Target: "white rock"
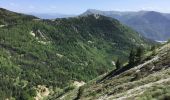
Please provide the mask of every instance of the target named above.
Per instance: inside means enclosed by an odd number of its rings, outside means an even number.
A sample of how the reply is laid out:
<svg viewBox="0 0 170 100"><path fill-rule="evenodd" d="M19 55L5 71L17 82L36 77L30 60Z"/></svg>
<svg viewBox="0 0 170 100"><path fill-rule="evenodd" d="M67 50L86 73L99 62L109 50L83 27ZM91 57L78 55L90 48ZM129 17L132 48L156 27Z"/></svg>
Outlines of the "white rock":
<svg viewBox="0 0 170 100"><path fill-rule="evenodd" d="M56 55L60 58L61 58L63 57L64 56L58 53Z"/></svg>
<svg viewBox="0 0 170 100"><path fill-rule="evenodd" d="M0 25L0 28L7 26L5 25Z"/></svg>
<svg viewBox="0 0 170 100"><path fill-rule="evenodd" d="M74 81L73 85L77 87L79 87L85 85L85 82L83 81L77 82L79 81Z"/></svg>
<svg viewBox="0 0 170 100"><path fill-rule="evenodd" d="M115 66L116 65L114 61L112 61L112 65Z"/></svg>
<svg viewBox="0 0 170 100"><path fill-rule="evenodd" d="M33 35L31 36L35 37L35 33L32 31L31 30L30 35Z"/></svg>
<svg viewBox="0 0 170 100"><path fill-rule="evenodd" d="M87 42L91 44L95 42L89 41Z"/></svg>

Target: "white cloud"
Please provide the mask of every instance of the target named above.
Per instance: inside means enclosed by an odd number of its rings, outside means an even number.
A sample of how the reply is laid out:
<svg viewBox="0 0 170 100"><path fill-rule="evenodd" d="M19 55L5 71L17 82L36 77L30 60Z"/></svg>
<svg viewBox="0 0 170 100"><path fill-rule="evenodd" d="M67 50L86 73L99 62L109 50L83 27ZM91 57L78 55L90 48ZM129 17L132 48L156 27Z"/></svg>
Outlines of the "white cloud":
<svg viewBox="0 0 170 100"><path fill-rule="evenodd" d="M149 6L148 7L144 7L140 9L142 10L146 10L155 11L160 11L160 9L157 9L159 8L152 6L154 7Z"/></svg>

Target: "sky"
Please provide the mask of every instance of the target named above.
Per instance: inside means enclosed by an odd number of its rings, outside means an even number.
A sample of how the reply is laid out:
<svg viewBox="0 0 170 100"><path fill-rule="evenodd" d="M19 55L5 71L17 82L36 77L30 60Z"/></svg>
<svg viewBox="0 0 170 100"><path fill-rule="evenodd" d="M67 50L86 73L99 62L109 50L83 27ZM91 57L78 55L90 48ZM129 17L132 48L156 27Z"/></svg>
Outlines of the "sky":
<svg viewBox="0 0 170 100"><path fill-rule="evenodd" d="M6 8L6 9L18 12L27 13L52 13L71 14L80 14L84 12L88 9L94 9L108 11L138 11L142 10L157 11L161 12L170 13L170 0L0 0L0 8Z"/></svg>

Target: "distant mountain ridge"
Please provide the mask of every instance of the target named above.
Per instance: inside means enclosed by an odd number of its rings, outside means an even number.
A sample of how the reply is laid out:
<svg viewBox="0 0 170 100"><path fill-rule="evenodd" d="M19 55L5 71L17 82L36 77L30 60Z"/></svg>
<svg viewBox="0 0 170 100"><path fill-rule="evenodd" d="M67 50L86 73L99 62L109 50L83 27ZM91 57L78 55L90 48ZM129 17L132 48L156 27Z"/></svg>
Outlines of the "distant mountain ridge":
<svg viewBox="0 0 170 100"><path fill-rule="evenodd" d="M28 14L33 15L42 19L50 19L63 18L73 17L77 15L73 15L69 14L71 15L67 14L53 13L30 13Z"/></svg>
<svg viewBox="0 0 170 100"><path fill-rule="evenodd" d="M90 9L81 15L83 16L91 14L99 14L110 17L118 19L121 22L137 31L147 38L158 41L165 41L169 39L170 37L170 14L162 13L154 11L147 11L131 12L127 12L109 11L103 11L92 9Z"/></svg>

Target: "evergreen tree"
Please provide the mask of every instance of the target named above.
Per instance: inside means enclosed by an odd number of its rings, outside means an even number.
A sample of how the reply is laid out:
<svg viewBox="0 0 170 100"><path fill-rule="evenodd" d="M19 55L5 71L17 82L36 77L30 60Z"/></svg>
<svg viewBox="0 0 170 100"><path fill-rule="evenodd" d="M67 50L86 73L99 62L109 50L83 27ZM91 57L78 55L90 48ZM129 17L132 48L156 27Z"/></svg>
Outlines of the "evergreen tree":
<svg viewBox="0 0 170 100"><path fill-rule="evenodd" d="M136 63L140 63L142 59L142 56L144 51L142 47L138 47L137 50L136 54L136 58L134 59L136 59Z"/></svg>
<svg viewBox="0 0 170 100"><path fill-rule="evenodd" d="M116 69L120 69L121 68L121 64L119 58L116 62Z"/></svg>
<svg viewBox="0 0 170 100"><path fill-rule="evenodd" d="M135 54L136 54L134 50L132 49L129 55L129 64L130 66L135 64Z"/></svg>

